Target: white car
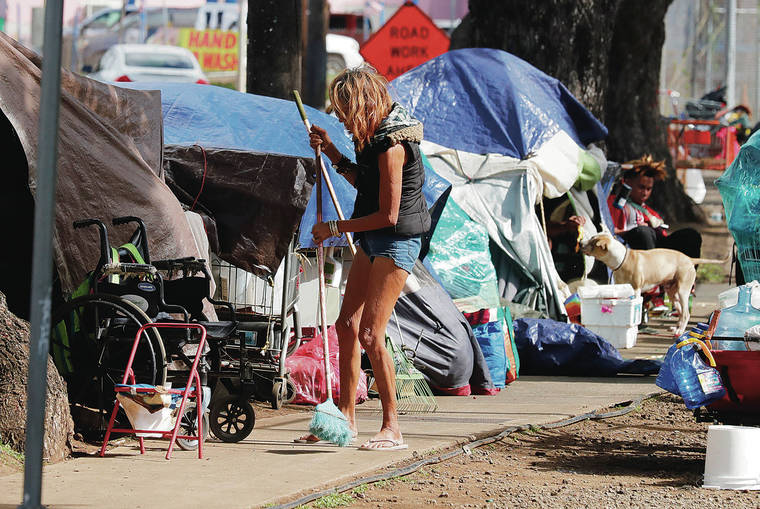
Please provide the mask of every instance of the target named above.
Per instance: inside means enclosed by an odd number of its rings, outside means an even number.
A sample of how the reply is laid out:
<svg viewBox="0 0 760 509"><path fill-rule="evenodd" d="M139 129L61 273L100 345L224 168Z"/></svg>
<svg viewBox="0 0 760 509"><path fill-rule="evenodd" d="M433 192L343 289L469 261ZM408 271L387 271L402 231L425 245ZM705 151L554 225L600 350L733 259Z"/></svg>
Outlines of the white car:
<svg viewBox="0 0 760 509"><path fill-rule="evenodd" d="M149 81L154 82L186 82L204 84L209 84L208 79L202 70L194 54L185 48L165 45L125 44L116 44L106 51L100 61L97 71L88 76L99 81L112 82Z"/></svg>
<svg viewBox="0 0 760 509"><path fill-rule="evenodd" d="M359 66L365 61L359 52L360 45L354 38L346 36L330 33L326 33L326 40L327 64L328 81L345 68L354 68Z"/></svg>

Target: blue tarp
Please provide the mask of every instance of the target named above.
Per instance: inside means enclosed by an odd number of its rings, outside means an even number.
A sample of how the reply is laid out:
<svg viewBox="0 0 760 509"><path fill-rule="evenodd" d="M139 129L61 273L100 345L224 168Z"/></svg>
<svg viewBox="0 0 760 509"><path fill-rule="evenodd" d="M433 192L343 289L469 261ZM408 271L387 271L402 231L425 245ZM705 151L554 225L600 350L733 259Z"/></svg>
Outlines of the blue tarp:
<svg viewBox="0 0 760 509"><path fill-rule="evenodd" d="M314 153L294 101L243 93L216 86L189 84L122 83L118 86L147 90L160 90L162 99L164 143L168 145L200 145L206 148L229 149L313 158ZM351 160L355 160L353 143L341 123L335 117L305 105L307 116L312 123L326 129L335 146ZM351 217L356 191L346 180L335 172L327 158L322 156L345 217ZM299 247L315 247L311 239L311 229L316 221L316 188L312 194L300 224ZM424 192L430 208L450 189L450 184L427 167ZM325 221L339 218L323 182L323 217ZM324 245L346 245L344 237L329 239Z"/></svg>
<svg viewBox="0 0 760 509"><path fill-rule="evenodd" d="M483 48L468 48L445 53L403 74L390 83L393 96L425 125L425 140L447 147L476 154L497 153L521 159L536 149L562 129L582 147L607 137L607 129L556 79L547 75L526 62L502 50Z"/></svg>
<svg viewBox="0 0 760 509"><path fill-rule="evenodd" d="M520 375L578 376L612 376L620 373L649 375L658 373L662 364L661 361L641 359L624 360L615 347L602 338L582 326L545 319L522 318L514 321L515 341L520 355Z"/></svg>

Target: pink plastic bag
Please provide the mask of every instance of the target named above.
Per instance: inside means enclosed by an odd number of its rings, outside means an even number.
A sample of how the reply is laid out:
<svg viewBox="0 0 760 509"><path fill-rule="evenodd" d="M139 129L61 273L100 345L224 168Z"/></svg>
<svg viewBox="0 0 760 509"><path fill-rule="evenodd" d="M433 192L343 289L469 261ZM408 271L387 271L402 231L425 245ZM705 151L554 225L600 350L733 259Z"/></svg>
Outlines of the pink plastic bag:
<svg viewBox="0 0 760 509"><path fill-rule="evenodd" d="M292 355L286 359L286 366L290 371L290 378L295 387L296 396L292 403L314 405L324 402L326 395L326 389L324 371L324 354L321 334L316 329L314 338L304 338L308 340ZM334 326L328 326L328 335L332 376L331 380L334 400L338 402L340 391L338 356L338 340ZM367 400L367 378L364 372L360 371L356 400L357 404Z"/></svg>

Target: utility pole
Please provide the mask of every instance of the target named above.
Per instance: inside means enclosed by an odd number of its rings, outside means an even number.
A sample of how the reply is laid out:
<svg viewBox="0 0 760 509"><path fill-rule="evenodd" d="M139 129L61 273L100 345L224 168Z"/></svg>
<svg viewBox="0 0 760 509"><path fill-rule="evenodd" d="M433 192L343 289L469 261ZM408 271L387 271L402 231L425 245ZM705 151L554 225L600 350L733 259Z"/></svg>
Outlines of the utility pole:
<svg viewBox="0 0 760 509"><path fill-rule="evenodd" d="M736 106L736 23L737 9L736 0L728 0L727 19L727 34L726 57L727 66L726 67L726 106L731 107Z"/></svg>
<svg viewBox="0 0 760 509"><path fill-rule="evenodd" d="M327 58L325 38L328 27L328 8L326 0L308 0L307 25L307 32L303 75L303 98L305 103L321 110L325 103L326 91L326 76Z"/></svg>
<svg viewBox="0 0 760 509"><path fill-rule="evenodd" d="M251 93L290 100L292 90L301 87L301 74L303 14L303 0L247 0L249 13L247 27L248 38L247 47L246 90Z"/></svg>
<svg viewBox="0 0 760 509"><path fill-rule="evenodd" d="M63 0L47 0L45 7L45 14L38 140L37 187L35 193L35 208L30 309L31 332L27 390L27 409L23 499L20 509L41 509L42 467L44 440L44 425L47 390L47 369L51 325L52 261L52 240L54 227L57 147L60 100L60 86L61 42L63 11Z"/></svg>
<svg viewBox="0 0 760 509"><path fill-rule="evenodd" d="M241 92L246 92L247 46L247 26L248 4L248 0L239 0L239 7L238 32L238 72L237 89Z"/></svg>

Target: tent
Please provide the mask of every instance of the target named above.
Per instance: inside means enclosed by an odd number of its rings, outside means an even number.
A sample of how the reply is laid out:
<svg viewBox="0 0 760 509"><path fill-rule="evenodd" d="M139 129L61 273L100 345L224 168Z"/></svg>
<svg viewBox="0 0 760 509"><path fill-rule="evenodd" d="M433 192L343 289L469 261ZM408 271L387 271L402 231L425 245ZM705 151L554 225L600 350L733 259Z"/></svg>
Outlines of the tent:
<svg viewBox="0 0 760 509"><path fill-rule="evenodd" d="M220 257L236 266L261 276L275 272L306 211L315 208L312 189L314 182L314 153L309 145L308 137L294 102L239 92L219 87L193 84L139 84L128 84L132 88L160 90L164 129L165 172L174 192L188 206L205 211L216 234L211 241ZM310 120L326 129L338 148L345 153L351 153L353 146L336 118L306 106ZM351 204L356 191L327 164L337 195L351 197ZM324 203L325 219L338 217L328 198ZM306 229L310 243L311 225L303 225L300 230ZM323 195L329 196L324 186ZM339 240L331 239L332 246Z"/></svg>
<svg viewBox="0 0 760 509"><path fill-rule="evenodd" d="M453 184L451 196L470 218L486 227L492 243L492 256L499 280L499 290L501 297L547 312L551 317L564 318L563 302L567 294L555 269L541 223L534 211L543 196L557 198L568 192L578 180L584 165L603 165L585 148L588 144L606 137L607 129L571 95L564 85L518 58L503 51L484 47L451 51L433 59L396 78L391 84L393 96L425 124L423 149L435 171Z"/></svg>
<svg viewBox="0 0 760 509"><path fill-rule="evenodd" d="M95 266L99 255L98 235L94 228L74 231L71 223L82 218L98 218L109 224L112 217L139 214L149 228L150 248L155 259L199 255L190 227L181 206L160 176L162 158L160 100L159 93L118 88L63 71L62 76L55 221L53 240L54 260L62 292L72 292ZM4 141L10 141L13 165L6 169L7 180L2 193L11 232L31 232L33 197L37 184L37 161L41 58L4 34L0 34L0 104ZM14 241L13 252L0 256L0 280L6 292L9 286L22 293L31 278L28 272L32 238L20 234ZM111 242L118 245L128 240L132 232L129 228L110 227Z"/></svg>
<svg viewBox="0 0 760 509"><path fill-rule="evenodd" d="M485 359L495 388L502 388L517 376L517 352L513 345L505 310L501 306L498 291L496 273L489 254L489 236L484 227L469 218L451 197L447 202L431 240L429 253L426 258L455 304L457 309L462 312L469 322Z"/></svg>
<svg viewBox="0 0 760 509"><path fill-rule="evenodd" d="M298 243L301 248L314 248L310 230L316 220L316 194L313 190L314 154L294 102L275 98L242 93L219 87L190 84L137 84L127 84L131 88L160 90L163 113L166 175L171 187L186 205L198 207L214 219L221 257L241 268L262 275L262 266L274 271L285 252L292 234L300 224ZM312 123L325 128L338 149L353 160L354 148L348 134L335 117L305 105L308 118ZM424 191L435 220L440 211L436 204L445 202L450 184L428 169ZM345 217L352 213L356 190L336 173L327 158L322 156ZM323 182L323 220L338 219L337 213ZM346 246L345 236L326 240L325 246ZM239 205L242 201L250 205L244 211ZM267 224L269 229L261 229L260 224Z"/></svg>

